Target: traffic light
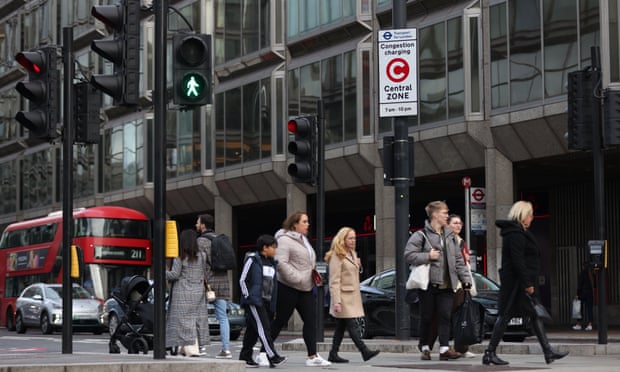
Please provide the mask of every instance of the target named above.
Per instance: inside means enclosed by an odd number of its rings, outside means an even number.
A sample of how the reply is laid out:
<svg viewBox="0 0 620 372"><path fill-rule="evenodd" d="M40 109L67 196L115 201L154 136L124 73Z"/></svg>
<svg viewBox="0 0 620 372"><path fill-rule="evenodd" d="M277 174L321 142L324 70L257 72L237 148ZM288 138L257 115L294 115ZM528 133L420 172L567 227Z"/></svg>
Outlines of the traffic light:
<svg viewBox="0 0 620 372"><path fill-rule="evenodd" d="M94 89L91 84L84 82L73 84L74 94L74 107L73 112L76 131L75 132L74 143L84 143L89 144L100 143L100 114L101 100L100 93Z"/></svg>
<svg viewBox="0 0 620 372"><path fill-rule="evenodd" d="M612 90L608 88L605 97L605 106L604 135L603 137L605 145L613 146L614 145L620 145L620 90Z"/></svg>
<svg viewBox="0 0 620 372"><path fill-rule="evenodd" d="M178 33L174 35L173 44L173 80L174 86L173 103L185 106L199 106L211 103L211 35L203 34Z"/></svg>
<svg viewBox="0 0 620 372"><path fill-rule="evenodd" d="M288 143L288 152L295 155L295 161L288 166L288 173L294 178L296 182L307 183L312 185L316 182L317 174L317 125L318 121L316 116L303 116L292 119L288 123L288 131L294 135L294 140Z"/></svg>
<svg viewBox="0 0 620 372"><path fill-rule="evenodd" d="M101 5L93 6L91 11L92 15L114 31L113 39L93 40L90 47L93 51L114 64L114 73L107 75L92 75L91 84L113 98L115 104L129 106L138 104L139 96L139 83L140 63L139 52L140 30L140 0L121 0L120 4L110 5Z"/></svg>
<svg viewBox="0 0 620 372"><path fill-rule="evenodd" d="M28 82L18 82L15 89L25 98L30 101L28 112L21 111L16 114L15 119L30 131L31 135L37 138L50 140L57 137L56 125L58 121L59 87L59 73L56 67L57 62L56 49L52 47L47 47L36 50L20 52L15 57L16 61L28 71Z"/></svg>
<svg viewBox="0 0 620 372"><path fill-rule="evenodd" d="M587 150L592 149L592 129L593 125L598 125L599 117L598 111L600 106L594 94L594 90L597 84L600 73L598 71L586 70L581 71L575 71L568 74L568 148L575 150Z"/></svg>

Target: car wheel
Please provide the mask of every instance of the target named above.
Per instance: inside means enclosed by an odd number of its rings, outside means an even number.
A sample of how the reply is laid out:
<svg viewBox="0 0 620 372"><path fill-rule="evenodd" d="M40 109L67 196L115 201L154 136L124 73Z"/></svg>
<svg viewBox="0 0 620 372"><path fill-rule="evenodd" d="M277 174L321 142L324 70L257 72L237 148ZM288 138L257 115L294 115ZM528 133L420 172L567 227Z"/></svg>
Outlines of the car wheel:
<svg viewBox="0 0 620 372"><path fill-rule="evenodd" d="M50 322L49 316L47 313L43 313L41 316L40 322L40 326L42 333L47 334L52 334L53 332L53 328Z"/></svg>
<svg viewBox="0 0 620 372"><path fill-rule="evenodd" d="M15 326L16 332L21 334L25 333L27 328L26 327L23 322L23 318L21 313L17 313L15 319Z"/></svg>
<svg viewBox="0 0 620 372"><path fill-rule="evenodd" d="M235 341L240 337L241 331L234 331L230 333L230 340Z"/></svg>
<svg viewBox="0 0 620 372"><path fill-rule="evenodd" d="M12 310L9 308L8 310L7 308L6 319L6 326L7 330L11 331L15 331L15 322Z"/></svg>
<svg viewBox="0 0 620 372"><path fill-rule="evenodd" d="M116 331L119 325L119 320L116 314L113 313L109 315L109 320L108 327L110 335L113 335Z"/></svg>
<svg viewBox="0 0 620 372"><path fill-rule="evenodd" d="M137 337L132 340L129 346L128 351L129 354L139 354L141 351L143 354L147 354L149 349L147 341L143 338L141 337Z"/></svg>

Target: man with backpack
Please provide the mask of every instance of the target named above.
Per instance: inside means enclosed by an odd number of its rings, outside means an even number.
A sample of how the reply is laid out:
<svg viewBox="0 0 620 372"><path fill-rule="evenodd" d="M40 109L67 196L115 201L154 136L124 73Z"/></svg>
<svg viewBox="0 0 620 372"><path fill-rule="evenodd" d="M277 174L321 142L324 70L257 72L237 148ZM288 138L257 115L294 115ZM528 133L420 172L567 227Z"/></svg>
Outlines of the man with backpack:
<svg viewBox="0 0 620 372"><path fill-rule="evenodd" d="M199 234L197 240L199 249L204 250L207 254L207 270L206 277L207 283L216 294L216 298L213 303L215 308L215 315L219 323L222 346L221 351L214 357L232 359L232 354L230 350L230 327L227 315L227 302L230 298L230 287L228 275L228 271L236 266L236 260L230 239L224 234L216 234L213 229L214 227L214 219L212 215L208 214L203 214L198 216L196 227Z"/></svg>

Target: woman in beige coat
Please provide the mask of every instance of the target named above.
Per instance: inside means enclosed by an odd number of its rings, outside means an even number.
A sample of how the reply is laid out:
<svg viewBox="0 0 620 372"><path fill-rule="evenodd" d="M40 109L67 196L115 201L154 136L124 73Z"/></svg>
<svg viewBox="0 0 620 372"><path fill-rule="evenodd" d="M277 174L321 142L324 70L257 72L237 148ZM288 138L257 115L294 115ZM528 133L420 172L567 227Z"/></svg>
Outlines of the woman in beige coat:
<svg viewBox="0 0 620 372"><path fill-rule="evenodd" d="M379 354L379 350L371 350L365 345L357 328L355 318L363 317L364 313L361 297L359 275L362 269L360 261L355 251L356 241L356 231L349 227L342 227L332 241L330 251L325 255L325 260L329 265L329 287L331 299L330 313L336 320L336 327L328 360L334 363L347 363L347 360L337 355L346 328L358 350L362 353L363 360L366 361Z"/></svg>

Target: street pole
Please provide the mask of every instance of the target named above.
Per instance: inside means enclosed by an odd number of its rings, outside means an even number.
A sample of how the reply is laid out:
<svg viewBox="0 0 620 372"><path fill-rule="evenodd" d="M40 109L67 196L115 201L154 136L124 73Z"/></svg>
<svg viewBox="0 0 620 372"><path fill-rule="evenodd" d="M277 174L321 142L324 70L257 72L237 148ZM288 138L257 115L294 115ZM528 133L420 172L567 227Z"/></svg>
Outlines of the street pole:
<svg viewBox="0 0 620 372"><path fill-rule="evenodd" d="M605 240L606 231L605 227L604 206L604 161L602 149L602 140L601 135L602 121L601 106L602 94L595 93L602 91L600 84L601 80L600 52L598 47L591 47L591 53L593 81L593 85L596 87L593 93L595 102L592 106L592 111L593 125L592 136L594 187L594 202L595 216L594 221L596 232L596 239L601 240ZM606 274L605 261L598 271L598 316L599 320L598 329L598 344L607 344L606 290L606 285L605 280ZM604 249L602 257L606 257L606 252Z"/></svg>
<svg viewBox="0 0 620 372"><path fill-rule="evenodd" d="M154 122L153 159L154 203L153 261L154 279L154 292L155 296L154 307L154 339L153 343L154 359L165 359L165 253L165 206L166 202L165 187L166 182L164 149L165 148L167 95L166 78L167 24L168 0L163 0L152 3L155 9L154 61L155 71L155 90L153 95L154 103Z"/></svg>
<svg viewBox="0 0 620 372"><path fill-rule="evenodd" d="M407 340L410 336L410 326L409 305L405 302L406 292L405 286L408 275L407 265L404 259L404 249L408 238L409 224L409 190L410 186L408 129L406 116L397 116L394 120L394 158L393 162L394 168L394 176L393 181L395 188L395 255L397 284L396 289L396 338L400 340ZM393 29L406 28L406 0L393 0L392 8Z"/></svg>
<svg viewBox="0 0 620 372"><path fill-rule="evenodd" d="M72 175L74 126L72 105L73 99L73 77L75 72L73 54L73 28L63 27L63 72L64 76L63 91L63 186L63 214L62 273L62 302L63 310L62 333L62 354L72 354L72 315L73 311L72 298L71 259L73 198L73 179Z"/></svg>
<svg viewBox="0 0 620 372"><path fill-rule="evenodd" d="M327 272L323 259L324 253L323 245L324 241L325 211L325 185L324 168L325 164L324 141L323 104L322 100L317 100L317 131L318 135L317 142L317 197L316 201L317 217L317 243L316 247L317 255L317 260L320 264L319 272L323 271ZM329 284L324 281L323 286L319 286L317 292L317 342L324 342L324 286ZM322 275L325 279L328 275Z"/></svg>

